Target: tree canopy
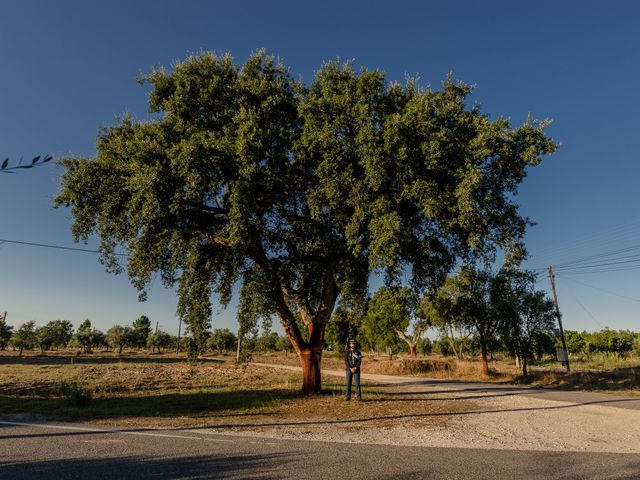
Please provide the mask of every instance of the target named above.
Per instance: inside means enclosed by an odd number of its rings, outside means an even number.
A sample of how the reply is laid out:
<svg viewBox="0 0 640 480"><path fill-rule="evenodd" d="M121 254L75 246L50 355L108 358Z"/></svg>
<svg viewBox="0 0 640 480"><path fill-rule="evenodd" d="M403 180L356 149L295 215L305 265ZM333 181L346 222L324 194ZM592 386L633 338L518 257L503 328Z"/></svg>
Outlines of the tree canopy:
<svg viewBox="0 0 640 480"><path fill-rule="evenodd" d="M151 86L148 109L155 115L149 121L137 121L128 116L99 133L96 157L64 159L65 170L55 205L71 207L75 240L99 235L101 257L108 270L116 273L125 269L143 297L156 271L167 286L178 287L178 314L186 321L196 343L203 346L211 314L211 296L214 292L224 306L230 301L234 285L241 284L240 308L255 314L277 315L297 352L315 367L305 370L304 391L320 389L319 362L325 327L337 302L364 301L371 272L384 275L390 283L405 277L415 291L437 287L460 258L491 257L498 247L520 257L527 219L520 216L513 198L528 169L556 147L543 131L546 124L530 120L516 129L504 118L491 119L476 106L469 108L464 103L472 88L448 77L439 89L421 88L416 82L392 83L381 70L356 69L351 63L326 62L308 85L295 79L280 61L259 51L240 67L227 55L201 53L176 64L173 70L155 69L141 80ZM119 247L128 253L126 266L119 262ZM301 333L296 316L308 327L308 337Z"/></svg>

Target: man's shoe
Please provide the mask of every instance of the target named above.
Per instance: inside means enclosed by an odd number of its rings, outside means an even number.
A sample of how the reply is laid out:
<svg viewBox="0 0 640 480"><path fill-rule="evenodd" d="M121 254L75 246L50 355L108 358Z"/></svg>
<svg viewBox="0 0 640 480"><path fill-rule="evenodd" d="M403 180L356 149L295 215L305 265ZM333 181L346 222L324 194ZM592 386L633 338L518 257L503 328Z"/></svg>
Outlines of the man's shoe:
<svg viewBox="0 0 640 480"><path fill-rule="evenodd" d="M346 401L350 401L350 397L346 397L345 400Z"/></svg>
<svg viewBox="0 0 640 480"><path fill-rule="evenodd" d="M362 398L361 397L357 397L357 401L362 401Z"/></svg>

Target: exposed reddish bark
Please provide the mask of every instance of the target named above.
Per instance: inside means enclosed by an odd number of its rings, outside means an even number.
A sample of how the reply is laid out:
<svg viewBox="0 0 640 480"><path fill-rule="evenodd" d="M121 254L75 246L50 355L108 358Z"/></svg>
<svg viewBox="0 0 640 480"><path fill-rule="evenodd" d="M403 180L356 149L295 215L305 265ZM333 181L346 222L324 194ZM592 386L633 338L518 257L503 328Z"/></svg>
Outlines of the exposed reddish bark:
<svg viewBox="0 0 640 480"><path fill-rule="evenodd" d="M308 348L301 350L300 357L303 373L303 379L302 392L306 395L321 393L321 358L322 350Z"/></svg>
<svg viewBox="0 0 640 480"><path fill-rule="evenodd" d="M312 323L308 325L309 333L309 341L305 343L299 352L303 373L303 381L302 390L305 395L320 393L321 389L321 359L324 340L325 323Z"/></svg>
<svg viewBox="0 0 640 480"><path fill-rule="evenodd" d="M485 342L482 342L481 348L482 356L482 370L483 374L488 375L489 373L488 356Z"/></svg>
<svg viewBox="0 0 640 480"><path fill-rule="evenodd" d="M416 358L417 356L415 343L409 343L410 355L412 358Z"/></svg>

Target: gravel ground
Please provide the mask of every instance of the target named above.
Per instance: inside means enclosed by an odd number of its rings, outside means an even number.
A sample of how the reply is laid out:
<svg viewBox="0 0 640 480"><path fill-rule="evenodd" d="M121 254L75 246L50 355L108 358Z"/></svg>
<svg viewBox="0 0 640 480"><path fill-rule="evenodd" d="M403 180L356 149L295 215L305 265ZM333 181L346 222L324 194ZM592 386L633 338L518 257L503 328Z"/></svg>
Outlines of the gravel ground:
<svg viewBox="0 0 640 480"><path fill-rule="evenodd" d="M210 428L205 431L262 437L358 443L435 447L473 448L532 451L631 453L640 453L640 411L600 405L588 405L535 398L510 393L453 391L434 385L382 387L410 404L413 399L423 403L423 412L412 411L405 415L377 418L361 418L353 421L332 418L330 414L302 421L275 422L273 418L253 418L251 424L239 424L234 426L232 422L218 428ZM358 409L358 402L352 402L351 408Z"/></svg>

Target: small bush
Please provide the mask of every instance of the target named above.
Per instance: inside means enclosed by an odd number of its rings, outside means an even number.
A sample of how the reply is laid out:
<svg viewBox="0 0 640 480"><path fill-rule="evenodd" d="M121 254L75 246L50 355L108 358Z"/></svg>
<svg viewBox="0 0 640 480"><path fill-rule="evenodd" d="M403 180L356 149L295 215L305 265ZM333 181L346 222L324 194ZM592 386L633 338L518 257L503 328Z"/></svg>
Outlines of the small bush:
<svg viewBox="0 0 640 480"><path fill-rule="evenodd" d="M90 405L93 395L91 389L85 385L80 380L76 379L68 381L64 380L57 383L54 388L54 394L63 398L69 402L72 406L79 407Z"/></svg>
<svg viewBox="0 0 640 480"><path fill-rule="evenodd" d="M398 373L402 375L416 375L432 373L446 374L450 374L456 369L456 365L453 362L447 361L419 360L411 359L403 359L399 362L398 369Z"/></svg>
<svg viewBox="0 0 640 480"><path fill-rule="evenodd" d="M237 359L237 363L249 363L252 359L253 353L251 350L242 348L240 352L239 358Z"/></svg>

